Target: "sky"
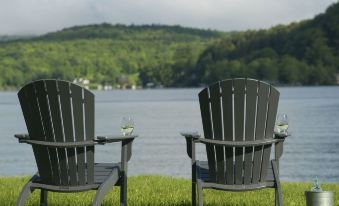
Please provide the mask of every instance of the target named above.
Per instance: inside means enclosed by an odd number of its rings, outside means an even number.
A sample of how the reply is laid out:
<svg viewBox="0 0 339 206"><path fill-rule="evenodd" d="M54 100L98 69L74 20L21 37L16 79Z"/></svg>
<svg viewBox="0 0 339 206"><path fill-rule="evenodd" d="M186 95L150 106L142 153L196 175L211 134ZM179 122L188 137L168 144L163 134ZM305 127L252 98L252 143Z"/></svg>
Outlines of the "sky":
<svg viewBox="0 0 339 206"><path fill-rule="evenodd" d="M293 22L311 18L320 13L323 13L327 7L339 0L0 0L0 35L43 34L49 32L57 31L63 28L79 25L95 24L104 22L114 24L118 23L130 25L151 24L179 25L188 27L226 31L235 31L251 29L264 29L279 24L287 24Z"/></svg>

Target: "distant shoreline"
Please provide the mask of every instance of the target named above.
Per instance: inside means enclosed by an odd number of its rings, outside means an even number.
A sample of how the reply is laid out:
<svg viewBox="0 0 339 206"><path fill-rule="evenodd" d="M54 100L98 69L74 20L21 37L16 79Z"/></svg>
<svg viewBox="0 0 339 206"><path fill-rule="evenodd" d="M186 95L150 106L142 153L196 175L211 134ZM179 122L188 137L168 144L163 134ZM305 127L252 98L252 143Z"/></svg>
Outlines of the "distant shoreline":
<svg viewBox="0 0 339 206"><path fill-rule="evenodd" d="M106 92L113 91L125 91L123 90L129 91L148 90L156 90L179 89L194 89L203 88L207 86L201 86L199 87L162 87L156 88L158 87L152 88L141 88L139 87L135 89L127 88L122 89L116 88L111 89L107 90L101 89L89 89L92 91L108 91ZM334 87L339 86L339 84L325 85L304 85L286 84L272 84L273 86L282 88L287 87ZM19 91L20 88L8 88L4 89L0 89L0 92L15 92Z"/></svg>

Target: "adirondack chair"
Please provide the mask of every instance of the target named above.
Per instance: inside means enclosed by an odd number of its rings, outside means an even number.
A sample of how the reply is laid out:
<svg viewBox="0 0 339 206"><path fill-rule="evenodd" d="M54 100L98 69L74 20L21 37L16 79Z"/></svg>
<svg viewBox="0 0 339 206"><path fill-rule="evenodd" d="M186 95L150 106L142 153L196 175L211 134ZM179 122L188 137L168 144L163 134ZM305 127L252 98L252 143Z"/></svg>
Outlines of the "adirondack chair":
<svg viewBox="0 0 339 206"><path fill-rule="evenodd" d="M199 94L199 98L204 134L205 138L201 138L198 133L181 133L185 136L187 145L187 152L192 161L192 205L196 205L196 189L198 189L198 197L199 205L203 206L203 199L202 192L205 188L229 191L244 191L255 190L265 188L275 188L275 204L281 206L283 205L282 193L279 178L279 159L282 155L283 147L283 143L286 136L278 135L280 136L274 139L274 129L279 97L279 92L272 86L261 81L250 79L229 79L218 82L202 90ZM195 148L197 143L203 143L206 147L207 161L202 161L196 160ZM275 157L270 161L271 147L275 145Z"/></svg>
<svg viewBox="0 0 339 206"><path fill-rule="evenodd" d="M78 192L90 190L97 190L94 200L92 205L100 205L106 193L111 190L114 186L120 186L120 204L126 206L127 192L127 164L131 157L131 149L132 143L136 135L111 137L101 136L94 139L94 95L90 91L72 83L66 81L52 80L39 80L25 85L18 93L20 103L28 131L28 134L21 134L15 135L21 143L31 144L33 149L38 171L28 182L23 188L17 202L18 206L24 205L25 201L28 197L30 193L37 189L41 189L40 198L40 205L47 206L47 197L48 191L59 192ZM117 163L94 163L95 144L105 144L111 142L122 142L121 157L121 162Z"/></svg>

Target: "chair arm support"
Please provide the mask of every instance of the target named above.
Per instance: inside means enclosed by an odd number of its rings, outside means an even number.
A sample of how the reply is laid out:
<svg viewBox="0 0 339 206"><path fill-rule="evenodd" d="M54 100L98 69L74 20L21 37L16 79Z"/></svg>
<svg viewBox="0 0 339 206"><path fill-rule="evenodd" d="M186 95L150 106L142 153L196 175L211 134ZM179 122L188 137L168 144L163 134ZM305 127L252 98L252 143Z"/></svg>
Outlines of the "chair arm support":
<svg viewBox="0 0 339 206"><path fill-rule="evenodd" d="M117 142L121 142L122 144L121 152L121 156L122 170L127 170L127 163L130 159L132 154L132 146L133 140L139 135L128 135L126 136L98 136L95 141L99 143L100 144L112 143Z"/></svg>
<svg viewBox="0 0 339 206"><path fill-rule="evenodd" d="M196 132L181 132L180 134L185 137L186 141L186 148L188 156L192 159L192 145L193 147L192 143L194 140L199 138L200 136L201 135Z"/></svg>
<svg viewBox="0 0 339 206"><path fill-rule="evenodd" d="M281 157L283 153L283 141L281 142L275 143L275 151L274 149L275 153L274 158L279 166L279 160Z"/></svg>
<svg viewBox="0 0 339 206"><path fill-rule="evenodd" d="M192 141L196 142L194 143L199 143L217 145L221 145L227 147L245 147L258 146L262 146L275 143L283 142L285 140L283 139L276 139L272 138L260 140L246 141L230 141L216 140L210 139L198 138Z"/></svg>
<svg viewBox="0 0 339 206"><path fill-rule="evenodd" d="M286 137L291 136L291 134L290 133L282 134L274 133L274 135L275 139L279 139L282 140L282 141L275 143L275 158L278 169L279 167L279 160L281 157L283 153L283 142L285 141Z"/></svg>

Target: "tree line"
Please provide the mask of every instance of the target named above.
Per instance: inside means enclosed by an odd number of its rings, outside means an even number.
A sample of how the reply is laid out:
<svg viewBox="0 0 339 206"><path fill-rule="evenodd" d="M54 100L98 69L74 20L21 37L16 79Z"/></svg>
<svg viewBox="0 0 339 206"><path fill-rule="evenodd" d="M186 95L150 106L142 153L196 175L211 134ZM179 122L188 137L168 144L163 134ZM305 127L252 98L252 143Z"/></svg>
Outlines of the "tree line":
<svg viewBox="0 0 339 206"><path fill-rule="evenodd" d="M252 31L248 31L235 34L229 39L216 43L205 50L199 59L196 67L201 75L201 81L207 83L230 77L248 77L265 80L282 84L321 85L334 84L336 81L336 75L339 71L339 3L330 6L325 13L318 15L313 19L291 24L286 26L279 25L267 30Z"/></svg>

